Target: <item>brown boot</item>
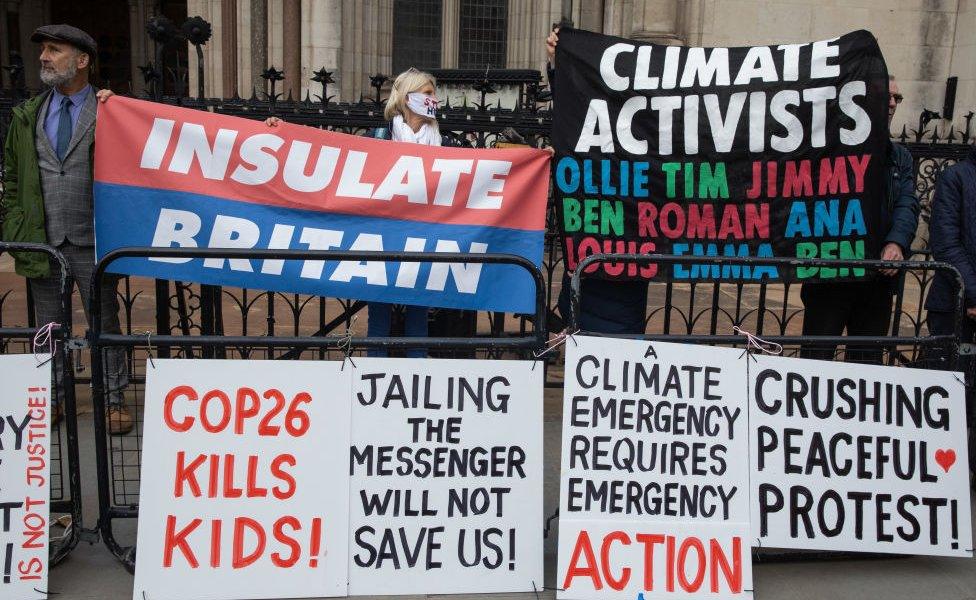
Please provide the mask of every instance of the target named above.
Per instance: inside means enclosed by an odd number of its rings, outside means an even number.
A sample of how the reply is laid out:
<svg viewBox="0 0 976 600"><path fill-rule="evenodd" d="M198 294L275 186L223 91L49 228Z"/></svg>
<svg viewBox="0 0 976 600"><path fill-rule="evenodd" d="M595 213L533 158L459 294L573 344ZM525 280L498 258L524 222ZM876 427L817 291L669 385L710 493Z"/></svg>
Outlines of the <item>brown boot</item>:
<svg viewBox="0 0 976 600"><path fill-rule="evenodd" d="M125 435L132 431L134 424L134 420L129 411L124 405L110 405L107 410L106 419L109 432L112 435Z"/></svg>

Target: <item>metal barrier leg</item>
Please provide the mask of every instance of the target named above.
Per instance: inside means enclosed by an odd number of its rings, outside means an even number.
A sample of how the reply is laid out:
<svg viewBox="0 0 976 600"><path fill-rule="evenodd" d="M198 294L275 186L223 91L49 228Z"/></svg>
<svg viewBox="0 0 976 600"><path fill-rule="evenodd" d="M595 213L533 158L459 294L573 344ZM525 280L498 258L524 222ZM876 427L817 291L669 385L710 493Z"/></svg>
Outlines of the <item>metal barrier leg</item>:
<svg viewBox="0 0 976 600"><path fill-rule="evenodd" d="M63 422L51 428L52 453L49 457L52 468L51 484L56 477L63 494L64 482L67 478L68 498L58 497L51 500L50 513L67 513L71 520L64 523L65 531L61 537L49 539L49 565L53 567L65 559L81 539L92 532L85 530L83 520L75 383L72 367L70 342L72 329L71 316L72 272L63 254L53 247L43 244L0 242L0 252L25 253L38 253L47 256L52 267L60 272L56 285L49 292L59 294L58 308L44 318L60 324L59 328L51 332L55 343L54 351L59 360L54 360L55 382L60 379L61 385L52 387L52 394L63 410ZM25 291L27 311L24 321L28 327L10 328L0 327L0 338L4 352L10 349L9 341L19 341L27 352L31 352L38 325L43 326L48 323L37 323L33 309L38 291L28 280ZM54 472L54 447L58 448L57 467L61 472ZM65 470L65 452L67 457Z"/></svg>

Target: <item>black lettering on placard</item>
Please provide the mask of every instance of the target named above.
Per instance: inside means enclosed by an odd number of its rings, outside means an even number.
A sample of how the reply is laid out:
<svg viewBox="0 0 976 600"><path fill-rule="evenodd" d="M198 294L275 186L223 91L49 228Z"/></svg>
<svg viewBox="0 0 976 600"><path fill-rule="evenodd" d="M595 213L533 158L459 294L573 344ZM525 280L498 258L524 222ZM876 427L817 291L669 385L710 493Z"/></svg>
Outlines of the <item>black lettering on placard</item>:
<svg viewBox="0 0 976 600"><path fill-rule="evenodd" d="M385 528L378 531L372 527L367 525L359 527L354 533L354 541L357 547L366 552L364 556L360 551L354 554L353 559L358 567L382 569L388 561L394 569L421 567L427 570L439 569L443 565L435 556L441 549L442 543L438 538L444 531L444 526L430 527L421 527L412 532L405 527L394 529Z"/></svg>
<svg viewBox="0 0 976 600"><path fill-rule="evenodd" d="M29 411L20 421L13 415L6 415L0 419L0 451L5 450L13 450L17 451L21 450L23 443L23 433L31 419ZM11 434L13 437L13 447L10 446L9 441ZM3 441L6 437L9 443L5 446ZM10 432L6 436L5 432Z"/></svg>
<svg viewBox="0 0 976 600"><path fill-rule="evenodd" d="M771 530L788 531L793 538L808 539L849 537L878 544L926 541L931 546L948 544L951 549L959 549L957 499L937 494L951 494L950 488L923 484L941 484L958 466L957 457L964 452L936 433L950 431L950 418L951 395L945 387L921 381L890 381L860 377L837 377L769 367L761 370L753 378L752 403L759 412L784 418L786 424L770 425L768 421L756 425L755 448L760 534L767 535ZM764 473L774 469L789 484L767 482ZM869 425L885 426L884 431L872 431ZM899 492L907 485L918 485L914 490Z"/></svg>
<svg viewBox="0 0 976 600"><path fill-rule="evenodd" d="M380 444L353 444L350 449L350 475L366 476L369 485L358 490L360 518L369 519L369 524L354 529L354 563L362 568L435 570L450 567L497 569L505 564L515 570L515 529L507 530L496 525L511 513L512 480L526 480L528 457L524 447L499 435L499 444L492 445L480 435L486 431L507 432L504 416L508 414L513 384L506 375L406 375L393 372L363 374L358 399L362 408L402 412L402 430L376 437ZM451 479L451 488L428 485L427 480ZM451 520L450 528L444 523L445 517Z"/></svg>

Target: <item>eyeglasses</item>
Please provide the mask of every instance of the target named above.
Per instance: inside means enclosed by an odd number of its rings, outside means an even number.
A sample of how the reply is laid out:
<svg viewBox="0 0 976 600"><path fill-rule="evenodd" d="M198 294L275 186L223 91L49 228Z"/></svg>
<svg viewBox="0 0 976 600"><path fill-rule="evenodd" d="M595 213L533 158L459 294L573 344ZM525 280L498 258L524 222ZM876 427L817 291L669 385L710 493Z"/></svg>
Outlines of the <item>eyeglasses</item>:
<svg viewBox="0 0 976 600"><path fill-rule="evenodd" d="M899 94L889 94L889 98L893 98L896 104L900 104L904 99L903 95Z"/></svg>

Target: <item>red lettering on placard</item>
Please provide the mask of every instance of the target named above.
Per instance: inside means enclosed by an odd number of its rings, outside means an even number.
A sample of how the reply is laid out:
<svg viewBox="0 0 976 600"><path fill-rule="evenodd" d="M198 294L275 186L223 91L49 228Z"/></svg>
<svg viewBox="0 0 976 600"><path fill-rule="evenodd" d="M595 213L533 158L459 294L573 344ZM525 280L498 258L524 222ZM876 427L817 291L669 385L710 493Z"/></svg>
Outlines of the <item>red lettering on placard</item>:
<svg viewBox="0 0 976 600"><path fill-rule="evenodd" d="M284 408L286 400L283 394L278 389L269 389L264 394L264 399L274 399L275 403L273 408L261 420L258 429L258 434L262 436L276 436L280 431L280 425L270 425L271 420L275 418Z"/></svg>
<svg viewBox="0 0 976 600"><path fill-rule="evenodd" d="M603 586L600 577L599 570L593 550L588 532L583 529L578 535L575 547L573 551L562 587L568 589L576 577L589 577L595 590L601 590ZM585 555L587 565L584 568L578 565L581 555Z"/></svg>
<svg viewBox="0 0 976 600"><path fill-rule="evenodd" d="M193 519L187 526L177 532L176 529L176 517L173 515L167 515L163 551L163 567L167 568L172 566L174 550L178 548L183 555L190 567L196 569L199 565L197 559L186 539L203 521L198 518Z"/></svg>
<svg viewBox="0 0 976 600"><path fill-rule="evenodd" d="M636 540L640 543L644 545L644 559L643 563L644 573L644 589L651 592L654 588L654 572L653 568L654 546L658 544L664 543L666 537L662 534L648 534L640 533L635 536Z"/></svg>
<svg viewBox="0 0 976 600"><path fill-rule="evenodd" d="M235 520L232 546L233 568L238 569L246 567L254 563L263 554L266 543L266 535L262 526L256 520L246 517L239 517ZM253 551L245 556L244 551L244 541L245 529L251 530L257 537L257 543Z"/></svg>
<svg viewBox="0 0 976 600"><path fill-rule="evenodd" d="M282 465L288 465L293 467L298 463L292 454L281 454L273 459L270 469L272 474L287 485L287 487L275 486L272 490L272 495L279 500L287 499L294 495L296 488L296 482L293 476L282 469Z"/></svg>
<svg viewBox="0 0 976 600"><path fill-rule="evenodd" d="M192 417L186 417L181 421L178 424L173 417L173 405L178 397L185 396L188 401L196 401L198 398L196 391L190 386L183 385L175 387L168 392L164 400L164 420L167 426L172 430L176 432L185 432L189 430L194 421Z"/></svg>
<svg viewBox="0 0 976 600"><path fill-rule="evenodd" d="M275 523L273 529L273 537L279 542L287 546L291 551L287 558L283 558L281 553L275 552L271 554L271 560L274 565L278 567L289 568L298 562L301 552L301 545L296 539L284 532L284 528L286 525L296 532L301 530L301 526L299 521L296 517L290 516L279 518Z"/></svg>
<svg viewBox="0 0 976 600"><path fill-rule="evenodd" d="M742 562L741 537L732 537L732 565L730 569L728 558L719 542L714 539L710 539L710 556L711 560L710 573L710 591L716 594L719 590L718 577L718 571L721 570L732 593L742 593Z"/></svg>
<svg viewBox="0 0 976 600"><path fill-rule="evenodd" d="M691 593L696 592L701 586L705 576L706 560L704 548L700 540L694 536L683 540L678 550L677 559L677 571L678 581L684 591ZM690 582L686 577L686 568L688 560L688 552L693 548L697 554L697 571L693 579Z"/></svg>
<svg viewBox="0 0 976 600"><path fill-rule="evenodd" d="M201 423L205 431L212 433L220 433L226 428L231 419L231 403L227 394L220 390L210 390L204 396L201 402L200 413ZM211 422L209 417L211 401L215 399L219 400L221 413L220 420L215 423Z"/></svg>
<svg viewBox="0 0 976 600"><path fill-rule="evenodd" d="M186 452L181 450L177 452L175 480L174 485L174 496L178 498L182 497L184 492L184 486L188 486L193 496L198 498L201 494L201 490L197 481L195 471L199 467L206 461L206 455L200 455L187 465L186 462Z"/></svg>
<svg viewBox="0 0 976 600"><path fill-rule="evenodd" d="M235 402L235 434L244 434L244 424L247 419L252 418L258 415L260 410L260 400L256 391L250 388L242 387L237 392ZM244 404L245 400L250 400L250 405L246 407Z"/></svg>
<svg viewBox="0 0 976 600"><path fill-rule="evenodd" d="M614 542L618 542L624 545L630 545L631 541L628 535L621 531L615 531L606 535L601 546L601 565L603 576L609 586L613 589L619 591L624 589L629 581L631 574L631 567L624 567L621 571L619 579L614 577L610 570L610 561L609 557L611 546Z"/></svg>

